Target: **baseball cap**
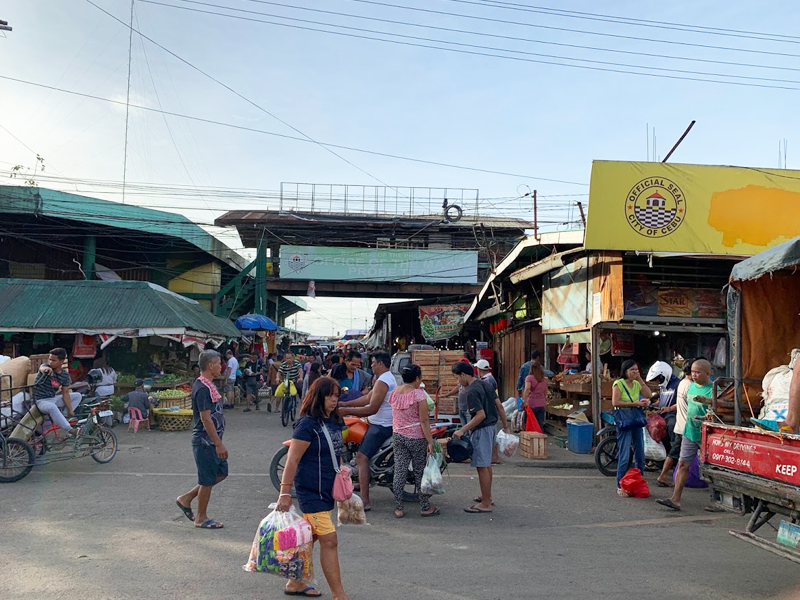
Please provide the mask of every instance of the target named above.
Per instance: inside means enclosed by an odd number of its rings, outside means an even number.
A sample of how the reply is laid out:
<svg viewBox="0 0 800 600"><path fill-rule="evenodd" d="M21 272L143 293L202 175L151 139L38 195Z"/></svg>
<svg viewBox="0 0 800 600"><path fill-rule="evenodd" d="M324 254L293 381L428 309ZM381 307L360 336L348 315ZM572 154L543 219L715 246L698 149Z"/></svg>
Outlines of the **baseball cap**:
<svg viewBox="0 0 800 600"><path fill-rule="evenodd" d="M134 385L136 387L140 387L144 385L144 380L139 378L137 378L136 380L135 378Z"/></svg>
<svg viewBox="0 0 800 600"><path fill-rule="evenodd" d="M489 362L485 359L481 359L480 361L479 359L475 365L476 369L490 371L491 369Z"/></svg>

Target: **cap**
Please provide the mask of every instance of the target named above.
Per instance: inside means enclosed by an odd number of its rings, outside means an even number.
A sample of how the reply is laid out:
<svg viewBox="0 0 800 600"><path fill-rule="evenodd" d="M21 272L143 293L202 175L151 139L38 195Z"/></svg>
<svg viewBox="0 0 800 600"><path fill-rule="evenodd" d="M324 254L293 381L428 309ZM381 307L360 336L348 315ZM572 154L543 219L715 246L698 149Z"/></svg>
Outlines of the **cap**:
<svg viewBox="0 0 800 600"><path fill-rule="evenodd" d="M491 369L489 362L486 359L482 359L477 361L475 365L476 368L480 370L490 371Z"/></svg>
<svg viewBox="0 0 800 600"><path fill-rule="evenodd" d="M139 378L140 379L135 379L134 384L135 387L140 387L144 385L144 380Z"/></svg>

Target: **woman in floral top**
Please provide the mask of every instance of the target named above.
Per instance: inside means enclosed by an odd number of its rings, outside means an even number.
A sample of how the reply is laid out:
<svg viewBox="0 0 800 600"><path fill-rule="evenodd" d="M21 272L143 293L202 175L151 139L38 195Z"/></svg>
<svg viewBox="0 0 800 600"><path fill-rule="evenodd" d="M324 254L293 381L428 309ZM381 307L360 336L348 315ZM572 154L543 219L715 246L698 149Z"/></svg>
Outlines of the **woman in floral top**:
<svg viewBox="0 0 800 600"><path fill-rule="evenodd" d="M402 378L404 383L393 391L388 401L392 408L393 420L393 436L395 465L393 485L396 506L395 517L400 518L404 517L403 500L403 493L407 478L409 463L413 463L416 489L419 490L428 455L433 453L433 439L431 434L426 394L420 387L422 374L419 365L413 364L403 369ZM439 509L430 503L430 495L420 494L421 515L425 517L434 516L440 513Z"/></svg>

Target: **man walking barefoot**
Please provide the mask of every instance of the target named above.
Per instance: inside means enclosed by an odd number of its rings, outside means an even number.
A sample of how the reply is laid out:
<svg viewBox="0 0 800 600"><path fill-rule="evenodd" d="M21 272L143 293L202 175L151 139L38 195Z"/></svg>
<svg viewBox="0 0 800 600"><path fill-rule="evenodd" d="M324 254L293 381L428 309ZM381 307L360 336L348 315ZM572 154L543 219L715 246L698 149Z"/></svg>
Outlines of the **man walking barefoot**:
<svg viewBox="0 0 800 600"><path fill-rule="evenodd" d="M222 441L225 427L225 421L221 403L221 396L212 381L221 374L222 364L220 354L213 350L206 350L198 357L201 374L192 387L192 408L194 415L194 427L192 437L192 444L198 475L198 484L188 492L178 497L176 503L187 518L194 521L195 527L207 529L221 529L223 524L208 518L207 509L213 487L228 476L228 451ZM198 501L198 510L196 515L192 512L191 505L196 497Z"/></svg>

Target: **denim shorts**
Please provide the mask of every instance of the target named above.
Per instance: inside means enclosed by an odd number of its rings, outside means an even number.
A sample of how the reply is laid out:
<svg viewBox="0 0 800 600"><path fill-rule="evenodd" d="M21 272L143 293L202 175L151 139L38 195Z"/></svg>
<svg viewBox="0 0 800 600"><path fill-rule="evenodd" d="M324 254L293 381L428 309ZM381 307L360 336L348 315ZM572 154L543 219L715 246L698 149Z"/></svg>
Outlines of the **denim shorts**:
<svg viewBox="0 0 800 600"><path fill-rule="evenodd" d="M491 425L471 430L470 441L473 447L472 460L471 466L478 468L483 467L491 467L492 463L492 456L497 432L496 425Z"/></svg>
<svg viewBox="0 0 800 600"><path fill-rule="evenodd" d="M370 424L361 444L359 448L359 453L371 458L375 455L382 445L386 441L392 437L393 433L393 428Z"/></svg>
<svg viewBox="0 0 800 600"><path fill-rule="evenodd" d="M218 458L215 446L202 442L193 444L193 451L198 473L198 484L202 486L213 486L219 477L227 477L228 473L228 462Z"/></svg>

